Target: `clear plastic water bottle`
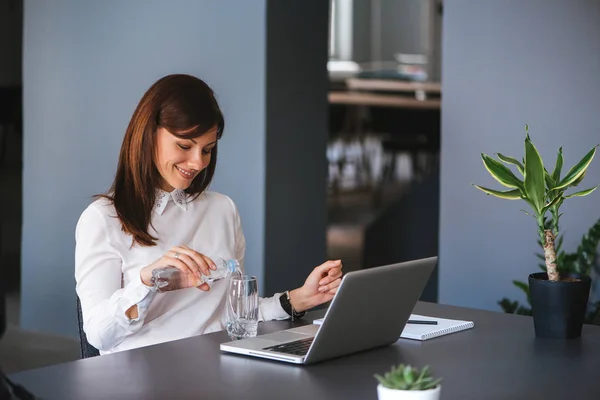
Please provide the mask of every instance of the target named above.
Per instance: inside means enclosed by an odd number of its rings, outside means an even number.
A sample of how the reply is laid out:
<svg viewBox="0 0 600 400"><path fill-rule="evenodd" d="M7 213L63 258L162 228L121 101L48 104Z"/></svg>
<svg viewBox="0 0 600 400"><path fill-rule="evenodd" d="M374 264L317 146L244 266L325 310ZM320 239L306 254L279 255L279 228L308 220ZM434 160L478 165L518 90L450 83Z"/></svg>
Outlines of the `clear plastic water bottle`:
<svg viewBox="0 0 600 400"><path fill-rule="evenodd" d="M204 283L211 283L225 278L234 273L241 274L240 265L239 261L234 259L228 260L218 257L210 257L216 265L216 270L210 270L209 276L201 275L199 279L193 274L189 273L185 273L176 268L171 266L153 270L151 281L155 290L159 292L164 292L193 287L196 287Z"/></svg>

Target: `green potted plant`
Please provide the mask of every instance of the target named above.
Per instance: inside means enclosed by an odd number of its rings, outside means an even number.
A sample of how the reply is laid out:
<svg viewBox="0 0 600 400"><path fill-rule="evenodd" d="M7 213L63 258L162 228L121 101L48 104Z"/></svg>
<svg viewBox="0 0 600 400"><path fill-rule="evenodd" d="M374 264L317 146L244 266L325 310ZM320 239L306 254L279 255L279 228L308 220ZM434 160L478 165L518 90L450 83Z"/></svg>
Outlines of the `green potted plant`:
<svg viewBox="0 0 600 400"><path fill-rule="evenodd" d="M377 389L379 400L439 400L441 389L441 379L437 379L432 376L428 365L420 370L410 365L401 364L392 368L382 376L377 374L374 375L379 382Z"/></svg>
<svg viewBox="0 0 600 400"><path fill-rule="evenodd" d="M586 196L593 192L598 186L568 194L567 190L579 185L585 176L587 169L594 158L597 145L593 148L563 176L562 172L563 160L562 146L558 151L557 159L553 172L548 172L538 151L530 139L526 124L525 155L521 162L514 158L497 153L499 161L483 153L481 157L485 167L492 177L510 190L499 191L475 185L476 188L489 195L508 200L524 200L530 207L533 212L527 214L535 219L540 242L544 249L545 272L531 273L528 278L530 299L536 336L555 338L575 338L580 337L589 296L591 280L589 275L578 273L559 273L560 268L557 263L555 240L559 233L560 208L565 200L570 198ZM523 178L517 177L506 165L516 168Z"/></svg>

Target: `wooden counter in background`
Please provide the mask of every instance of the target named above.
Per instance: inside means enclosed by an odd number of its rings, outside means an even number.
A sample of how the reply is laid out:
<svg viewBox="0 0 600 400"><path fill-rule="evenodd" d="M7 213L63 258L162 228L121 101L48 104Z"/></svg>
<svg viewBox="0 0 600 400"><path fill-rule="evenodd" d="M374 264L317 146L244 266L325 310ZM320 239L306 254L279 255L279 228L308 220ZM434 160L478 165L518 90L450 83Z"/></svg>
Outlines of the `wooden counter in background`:
<svg viewBox="0 0 600 400"><path fill-rule="evenodd" d="M351 78L346 80L346 86L351 90L376 91L405 92L411 92L422 91L426 93L439 94L441 93L441 84L438 82L414 82L394 80L374 79L367 79Z"/></svg>
<svg viewBox="0 0 600 400"><path fill-rule="evenodd" d="M439 110L441 106L441 84L438 82L414 82L390 80L366 79L351 78L346 80L347 91L330 91L328 96L330 104L349 105L414 109L420 109Z"/></svg>
<svg viewBox="0 0 600 400"><path fill-rule="evenodd" d="M401 95L378 94L372 93L335 91L337 92L329 92L328 98L330 104L349 105L358 105L378 107L406 108L411 109L441 109L441 99L432 99L418 100L413 97Z"/></svg>

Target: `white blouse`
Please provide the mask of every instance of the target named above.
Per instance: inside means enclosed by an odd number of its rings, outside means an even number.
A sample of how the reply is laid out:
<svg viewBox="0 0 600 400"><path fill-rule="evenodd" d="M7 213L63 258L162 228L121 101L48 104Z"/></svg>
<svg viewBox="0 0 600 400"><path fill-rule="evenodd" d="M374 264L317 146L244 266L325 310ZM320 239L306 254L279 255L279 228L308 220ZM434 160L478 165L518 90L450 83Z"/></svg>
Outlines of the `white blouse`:
<svg viewBox="0 0 600 400"><path fill-rule="evenodd" d="M225 329L225 304L227 280L214 282L208 292L193 288L161 293L152 292L140 279L140 270L158 260L174 246L185 245L208 256L239 260L242 269L245 250L245 241L237 208L229 197L215 192L205 192L195 199L181 190L175 190L171 192L158 191L149 233L159 239L156 246L144 247L137 244L132 245L132 236L124 233L112 203L106 199L99 199L88 206L81 215L76 228L75 272L76 290L81 302L85 332L89 343L106 354ZM280 305L278 293L274 297L260 299L260 320L284 319L289 317ZM124 313L134 305L138 305L138 318L130 320Z"/></svg>

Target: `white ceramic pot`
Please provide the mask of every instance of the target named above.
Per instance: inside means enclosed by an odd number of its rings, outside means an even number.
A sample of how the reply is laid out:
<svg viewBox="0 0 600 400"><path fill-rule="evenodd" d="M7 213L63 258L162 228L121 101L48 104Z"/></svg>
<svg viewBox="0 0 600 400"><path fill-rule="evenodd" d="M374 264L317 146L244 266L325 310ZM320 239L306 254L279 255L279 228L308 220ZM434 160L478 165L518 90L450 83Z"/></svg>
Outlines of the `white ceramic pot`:
<svg viewBox="0 0 600 400"><path fill-rule="evenodd" d="M378 399L381 400L439 400L440 396L441 389L441 385L437 385L437 388L422 391L389 389L379 384L377 387Z"/></svg>

